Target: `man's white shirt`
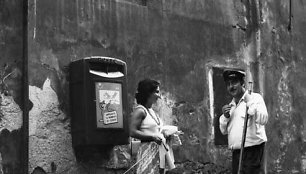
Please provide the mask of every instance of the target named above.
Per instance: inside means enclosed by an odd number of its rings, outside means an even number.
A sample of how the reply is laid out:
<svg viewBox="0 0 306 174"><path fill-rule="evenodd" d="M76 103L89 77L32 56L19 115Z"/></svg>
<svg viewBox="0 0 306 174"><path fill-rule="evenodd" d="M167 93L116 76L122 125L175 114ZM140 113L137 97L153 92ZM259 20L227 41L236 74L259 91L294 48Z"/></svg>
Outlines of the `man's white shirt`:
<svg viewBox="0 0 306 174"><path fill-rule="evenodd" d="M228 144L230 149L240 149L241 147L242 136L245 116L246 114L246 109L248 105L249 120L248 120L246 137L245 142L245 147L248 147L260 144L267 141L267 138L264 125L266 124L268 119L268 115L265 103L261 95L257 93L252 93L250 96L250 100L246 103L244 99L245 94L241 98L237 105L233 99L229 105L231 105L230 116L231 117L227 118L222 114L219 119L220 127L222 134L228 134Z"/></svg>

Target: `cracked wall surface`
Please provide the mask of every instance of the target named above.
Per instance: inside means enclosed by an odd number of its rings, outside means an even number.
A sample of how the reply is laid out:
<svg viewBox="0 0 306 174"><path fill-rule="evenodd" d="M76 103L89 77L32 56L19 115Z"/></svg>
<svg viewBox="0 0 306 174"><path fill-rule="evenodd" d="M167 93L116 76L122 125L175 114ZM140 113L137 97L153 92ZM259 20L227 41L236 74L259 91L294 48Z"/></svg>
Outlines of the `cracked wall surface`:
<svg viewBox="0 0 306 174"><path fill-rule="evenodd" d="M35 167L40 166L46 173L54 172L52 168L56 168L56 171L62 173L75 173L75 158L73 154L73 150L71 144L71 136L69 132L69 124L68 120L65 120L65 115L59 108L59 104L57 95L50 85L51 83L50 79L46 79L41 89L34 86L29 86L29 94L30 100L33 104L33 106L29 113L29 160L29 173L32 173Z"/></svg>

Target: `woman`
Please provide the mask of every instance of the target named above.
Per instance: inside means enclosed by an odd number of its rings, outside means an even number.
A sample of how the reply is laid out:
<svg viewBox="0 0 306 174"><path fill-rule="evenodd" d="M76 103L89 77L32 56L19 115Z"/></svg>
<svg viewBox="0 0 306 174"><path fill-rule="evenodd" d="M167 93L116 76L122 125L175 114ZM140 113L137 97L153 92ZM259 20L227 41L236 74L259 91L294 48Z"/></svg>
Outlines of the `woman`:
<svg viewBox="0 0 306 174"><path fill-rule="evenodd" d="M130 133L131 137L141 140L141 144L138 151L137 156L137 161L139 161L136 173L139 174L149 173L152 174L163 174L165 171L165 162L169 161L169 154L167 154L169 150L167 143L166 145L165 137L160 130L163 125L162 121L154 111L153 112L152 105L160 98L160 94L159 87L160 83L154 80L150 79L146 79L139 82L137 90L135 97L138 105L135 107L133 112L131 116L130 129ZM173 161L170 160L171 164L167 164L174 167ZM168 159L164 160L167 155ZM173 155L171 154L173 160Z"/></svg>

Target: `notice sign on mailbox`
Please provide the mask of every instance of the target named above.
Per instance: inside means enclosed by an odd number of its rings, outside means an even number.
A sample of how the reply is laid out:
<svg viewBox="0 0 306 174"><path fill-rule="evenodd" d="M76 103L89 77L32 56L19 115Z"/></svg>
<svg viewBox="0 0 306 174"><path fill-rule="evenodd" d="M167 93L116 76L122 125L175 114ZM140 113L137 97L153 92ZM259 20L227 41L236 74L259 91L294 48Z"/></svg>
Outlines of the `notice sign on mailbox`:
<svg viewBox="0 0 306 174"><path fill-rule="evenodd" d="M119 83L101 82L97 82L95 83L96 95L96 108L97 128L123 128L123 122L122 95L122 85Z"/></svg>

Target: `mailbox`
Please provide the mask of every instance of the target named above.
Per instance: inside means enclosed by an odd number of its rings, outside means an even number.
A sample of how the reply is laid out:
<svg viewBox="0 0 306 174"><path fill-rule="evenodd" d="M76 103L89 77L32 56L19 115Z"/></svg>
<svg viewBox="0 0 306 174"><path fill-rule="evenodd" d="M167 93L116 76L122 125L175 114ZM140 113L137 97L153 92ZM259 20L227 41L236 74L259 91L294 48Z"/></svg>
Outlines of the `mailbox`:
<svg viewBox="0 0 306 174"><path fill-rule="evenodd" d="M89 57L75 61L70 63L70 103L71 125L72 143L74 147L104 145L115 145L128 144L129 137L127 111L127 104L126 63L118 59L106 57Z"/></svg>

